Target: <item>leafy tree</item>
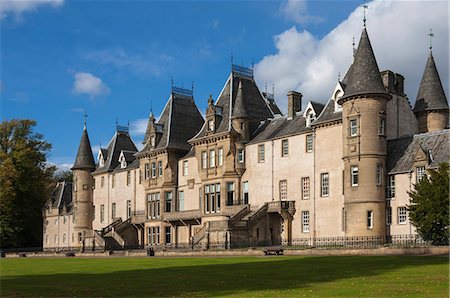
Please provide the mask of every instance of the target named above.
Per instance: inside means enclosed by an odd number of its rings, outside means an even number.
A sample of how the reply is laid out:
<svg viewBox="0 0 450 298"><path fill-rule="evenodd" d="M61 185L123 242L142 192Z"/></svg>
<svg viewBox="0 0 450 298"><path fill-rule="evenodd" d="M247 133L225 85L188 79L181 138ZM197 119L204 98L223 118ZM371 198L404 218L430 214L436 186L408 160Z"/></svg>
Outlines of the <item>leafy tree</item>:
<svg viewBox="0 0 450 298"><path fill-rule="evenodd" d="M49 195L49 189L55 168L46 166L46 156L51 148L50 144L44 140L42 135L32 131L37 122L32 120L13 120L0 122L0 244L2 248L13 247L38 246L42 245L42 208Z"/></svg>
<svg viewBox="0 0 450 298"><path fill-rule="evenodd" d="M409 215L412 222L417 228L417 230L424 240L431 241L433 245L443 245L449 243L449 205L450 201L449 196L449 163L440 163L438 171L432 170L429 171L429 177L425 176L421 181L414 186L414 190L409 193L411 200L411 205L409 206Z"/></svg>

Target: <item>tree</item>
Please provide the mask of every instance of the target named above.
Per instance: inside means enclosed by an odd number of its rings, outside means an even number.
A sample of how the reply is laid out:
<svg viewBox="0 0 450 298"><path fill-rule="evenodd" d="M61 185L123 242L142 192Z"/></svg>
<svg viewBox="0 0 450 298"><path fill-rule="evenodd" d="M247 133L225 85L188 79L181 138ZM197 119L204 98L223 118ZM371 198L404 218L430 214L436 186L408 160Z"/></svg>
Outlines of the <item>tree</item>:
<svg viewBox="0 0 450 298"><path fill-rule="evenodd" d="M2 248L15 247L38 246L42 245L42 208L49 195L49 189L55 168L46 166L46 157L51 148L50 144L44 140L42 135L32 132L36 122L31 120L13 120L1 122L0 127L0 244Z"/></svg>
<svg viewBox="0 0 450 298"><path fill-rule="evenodd" d="M73 172L71 171L58 171L54 174L54 178L55 182L63 182L61 181L69 182L73 182Z"/></svg>
<svg viewBox="0 0 450 298"><path fill-rule="evenodd" d="M409 215L412 222L416 227L418 232L424 240L431 241L433 245L445 245L449 243L449 205L450 201L449 196L449 163L441 163L438 170L429 170L429 177L425 176L421 181L414 186L414 190L409 193L411 200L411 204L409 207Z"/></svg>

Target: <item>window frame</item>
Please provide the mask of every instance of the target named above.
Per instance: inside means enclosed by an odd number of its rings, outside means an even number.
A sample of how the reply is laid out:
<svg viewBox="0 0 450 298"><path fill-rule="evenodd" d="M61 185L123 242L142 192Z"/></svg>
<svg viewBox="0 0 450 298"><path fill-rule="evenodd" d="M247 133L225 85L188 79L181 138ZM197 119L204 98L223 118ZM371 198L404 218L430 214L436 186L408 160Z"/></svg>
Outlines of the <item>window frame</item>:
<svg viewBox="0 0 450 298"><path fill-rule="evenodd" d="M418 183L423 179L426 174L426 171L425 166L416 166L416 183Z"/></svg>
<svg viewBox="0 0 450 298"><path fill-rule="evenodd" d="M281 157L285 157L289 156L289 143L288 139L284 139L282 140L281 141Z"/></svg>
<svg viewBox="0 0 450 298"><path fill-rule="evenodd" d="M407 207L403 206L399 206L398 208L397 206L397 223L400 225L406 225L407 223L408 214L407 211Z"/></svg>
<svg viewBox="0 0 450 298"><path fill-rule="evenodd" d="M310 199L310 177L302 177L301 180L302 194L302 198L303 200L307 200Z"/></svg>
<svg viewBox="0 0 450 298"><path fill-rule="evenodd" d="M223 164L223 148L218 148L218 166L222 166Z"/></svg>
<svg viewBox="0 0 450 298"><path fill-rule="evenodd" d="M350 183L352 187L357 187L359 184L359 167L356 165L354 165L350 167Z"/></svg>
<svg viewBox="0 0 450 298"><path fill-rule="evenodd" d="M358 122L358 118L350 118L349 121L349 133L350 137L354 137L358 136L359 130ZM353 124L354 122L354 126Z"/></svg>
<svg viewBox="0 0 450 298"><path fill-rule="evenodd" d="M265 161L265 144L259 144L258 147L258 163L264 163Z"/></svg>
<svg viewBox="0 0 450 298"><path fill-rule="evenodd" d="M308 153L313 152L314 148L314 145L313 140L314 142L313 134L307 134L305 137L305 151Z"/></svg>
<svg viewBox="0 0 450 298"><path fill-rule="evenodd" d="M209 166L210 168L214 168L216 166L215 161L216 163L215 154L215 149L210 149L209 152Z"/></svg>
<svg viewBox="0 0 450 298"><path fill-rule="evenodd" d="M241 149L238 149L237 159L238 163L244 163L245 159L245 153L244 148L239 148Z"/></svg>
<svg viewBox="0 0 450 298"><path fill-rule="evenodd" d="M320 174L320 196L323 197L329 197L330 189L330 177L328 172L326 172ZM326 186L325 184L326 181Z"/></svg>
<svg viewBox="0 0 450 298"><path fill-rule="evenodd" d="M306 210L301 212L302 229L302 233L309 233L310 231L310 217L309 210Z"/></svg>
<svg viewBox="0 0 450 298"><path fill-rule="evenodd" d="M280 201L286 201L288 198L288 189L287 180L285 179L279 181L279 197Z"/></svg>
<svg viewBox="0 0 450 298"><path fill-rule="evenodd" d="M183 176L188 176L188 171L189 173L188 166L188 161L186 160L184 161L183 162Z"/></svg>
<svg viewBox="0 0 450 298"><path fill-rule="evenodd" d="M367 210L367 229L368 229L372 230L374 227L374 217L373 210Z"/></svg>

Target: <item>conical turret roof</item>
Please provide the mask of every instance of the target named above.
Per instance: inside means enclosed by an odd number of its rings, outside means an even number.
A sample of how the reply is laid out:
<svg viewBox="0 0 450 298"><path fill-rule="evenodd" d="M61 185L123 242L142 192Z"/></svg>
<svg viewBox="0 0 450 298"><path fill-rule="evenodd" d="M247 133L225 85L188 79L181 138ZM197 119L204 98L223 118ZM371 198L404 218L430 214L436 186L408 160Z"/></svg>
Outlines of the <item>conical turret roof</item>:
<svg viewBox="0 0 450 298"><path fill-rule="evenodd" d="M86 127L85 125L82 135L74 165L73 164L72 170L94 170L95 168L95 164L90 143Z"/></svg>
<svg viewBox="0 0 450 298"><path fill-rule="evenodd" d="M367 32L365 27L362 32L357 51L355 54L354 61L346 75L346 84L345 93L343 98L346 98L357 95L386 93L375 57Z"/></svg>
<svg viewBox="0 0 450 298"><path fill-rule="evenodd" d="M414 109L414 112L418 112L430 110L436 110L449 109L448 104L446 96L443 88L441 82L436 66L432 53L430 52L424 72L422 78L417 97Z"/></svg>
<svg viewBox="0 0 450 298"><path fill-rule="evenodd" d="M245 107L244 100L243 90L242 83L240 80L239 83L237 93L235 100L233 111L233 117L238 118L248 118L248 115Z"/></svg>

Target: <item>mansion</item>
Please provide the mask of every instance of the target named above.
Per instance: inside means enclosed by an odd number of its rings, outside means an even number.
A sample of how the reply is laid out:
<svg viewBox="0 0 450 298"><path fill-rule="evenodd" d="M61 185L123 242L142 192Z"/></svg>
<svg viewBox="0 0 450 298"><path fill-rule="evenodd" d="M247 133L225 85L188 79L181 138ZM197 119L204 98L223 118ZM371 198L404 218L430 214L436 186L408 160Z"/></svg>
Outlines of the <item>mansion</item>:
<svg viewBox="0 0 450 298"><path fill-rule="evenodd" d="M261 92L255 82L252 69L234 65L217 99L209 98L205 118L197 108L191 90L173 87L163 110L158 118L150 114L142 150L138 150L126 127L118 126L108 146L99 150L95 162L85 124L73 169L74 183L59 182L43 210L44 224L43 249L93 248L110 249L154 246L159 247L196 246L207 248L219 243L225 248L244 246L275 245L305 238L406 235L413 235L417 233L408 216L409 192L428 170L437 168L439 163L449 161L449 107L431 49L413 109L404 91L404 76L389 70L379 71L366 28L364 28L352 64L342 81L337 81L326 104L311 101L303 103L302 93L289 91L287 115L282 115L271 93Z"/></svg>

